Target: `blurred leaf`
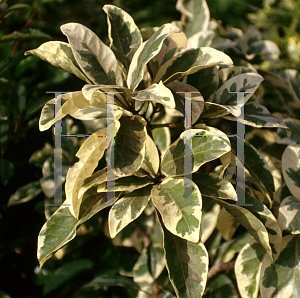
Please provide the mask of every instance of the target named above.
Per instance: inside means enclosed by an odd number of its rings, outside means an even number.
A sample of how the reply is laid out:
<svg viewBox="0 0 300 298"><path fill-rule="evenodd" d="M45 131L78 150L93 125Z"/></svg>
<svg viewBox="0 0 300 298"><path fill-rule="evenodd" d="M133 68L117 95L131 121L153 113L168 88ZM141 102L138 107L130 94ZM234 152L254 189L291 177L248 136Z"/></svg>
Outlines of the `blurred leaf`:
<svg viewBox="0 0 300 298"><path fill-rule="evenodd" d="M10 178L14 175L15 172L14 165L13 163L5 159L0 158L0 175L2 183L5 185L9 182Z"/></svg>
<svg viewBox="0 0 300 298"><path fill-rule="evenodd" d="M27 29L22 29L18 31L14 31L13 33L1 36L0 43L2 42L6 42L19 40L23 40L25 41L35 39L51 39L51 36L37 29L34 29L31 28Z"/></svg>
<svg viewBox="0 0 300 298"><path fill-rule="evenodd" d="M8 203L8 207L19 204L27 202L37 197L42 191L39 181L34 181L36 182L31 182L23 186L17 190L14 194L10 196Z"/></svg>
<svg viewBox="0 0 300 298"><path fill-rule="evenodd" d="M282 156L282 168L283 176L287 185L293 196L299 200L300 200L300 145L298 144L292 144L287 146Z"/></svg>
<svg viewBox="0 0 300 298"><path fill-rule="evenodd" d="M209 292L209 298L216 298L226 296L226 298L239 298L238 293L231 279L224 273L220 273L209 282L210 291Z"/></svg>

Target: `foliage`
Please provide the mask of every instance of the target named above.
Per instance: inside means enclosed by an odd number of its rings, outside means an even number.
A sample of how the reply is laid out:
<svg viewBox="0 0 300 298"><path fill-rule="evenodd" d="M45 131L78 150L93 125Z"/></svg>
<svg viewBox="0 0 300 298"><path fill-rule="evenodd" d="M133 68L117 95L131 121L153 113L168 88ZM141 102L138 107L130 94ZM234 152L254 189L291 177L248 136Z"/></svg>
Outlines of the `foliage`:
<svg viewBox="0 0 300 298"><path fill-rule="evenodd" d="M107 15L109 46L102 42L94 32L85 26L74 22L62 25L61 30L69 42L49 41L32 50L27 51L24 55L34 55L51 64L73 74L85 83L80 91L69 92L47 102L43 107L39 122L40 131L45 131L63 119L62 134L90 135L83 141L79 138L62 138L62 181L64 204L57 208L45 205L46 222L40 232L38 240L38 259L41 267L38 272L38 282L44 285L44 294L53 293L76 275L88 272L88 276L67 295L74 297L208 297L297 297L300 291L298 276L300 272L299 229L300 174L299 115L299 76L296 71L289 69L282 75L265 68L265 62L277 60L280 52L275 42L263 39L257 28L251 26L243 33L240 29L221 27L211 20L206 0L177 1L176 7L182 14L181 20L152 28L139 29L130 15L115 5L106 5L102 8ZM53 146L48 145L31 155L30 162L42 169L44 177L21 188L10 198L9 206L31 200L43 191L47 204L52 203L55 192ZM231 136L236 132L236 122L243 109L246 127L245 146L245 204L237 204L236 181L237 139ZM97 238L101 230L106 234L109 249L102 248L101 252L108 254L97 259L104 267L96 269L93 262L83 257L84 244ZM191 117L185 111L188 101L185 92L191 92ZM237 103L236 92L246 92L243 103ZM55 114L55 104L61 100L61 111ZM63 266L53 270L56 259L61 260ZM125 259L110 243L127 253ZM125 247L134 247L131 257ZM186 152L190 152L191 158L187 166ZM71 241L82 237L82 243Z"/></svg>

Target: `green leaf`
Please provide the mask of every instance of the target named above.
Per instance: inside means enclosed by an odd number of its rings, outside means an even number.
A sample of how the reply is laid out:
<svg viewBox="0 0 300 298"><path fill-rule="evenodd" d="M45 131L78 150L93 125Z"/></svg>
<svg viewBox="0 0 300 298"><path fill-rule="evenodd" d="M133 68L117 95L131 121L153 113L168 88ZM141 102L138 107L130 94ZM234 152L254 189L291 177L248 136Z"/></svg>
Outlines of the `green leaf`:
<svg viewBox="0 0 300 298"><path fill-rule="evenodd" d="M107 128L103 128L95 132L93 136L88 137L80 148L76 155L80 160L76 163L75 163L73 167L69 169L66 178L65 190L67 199L72 203L70 209L71 214L78 219L79 214L79 210L81 203L81 198L79 198L79 191L84 182L85 179L91 175L97 166L99 161L102 157L107 147L107 138L106 134ZM120 125L117 119L115 119L115 131L118 131Z"/></svg>
<svg viewBox="0 0 300 298"><path fill-rule="evenodd" d="M198 242L199 238L201 218L201 213L202 205L201 194L196 184L192 182L191 193L185 198L185 178L167 178L160 184L153 187L151 195L152 201L154 205L160 213L165 226L173 234L192 242Z"/></svg>
<svg viewBox="0 0 300 298"><path fill-rule="evenodd" d="M144 188L138 189L130 193L119 199L115 205L110 209L108 221L109 225L109 230L111 238L113 238L131 222L140 216L143 211L147 205L150 199L150 197L152 186L149 186Z"/></svg>
<svg viewBox="0 0 300 298"><path fill-rule="evenodd" d="M220 273L209 282L209 288L210 286L209 294L209 298L217 298L221 297L232 298L237 298L239 297L236 289L231 279L224 273Z"/></svg>
<svg viewBox="0 0 300 298"><path fill-rule="evenodd" d="M143 169L154 176L156 175L159 169L160 162L159 155L157 148L154 142L151 137L147 134L145 145L145 158L141 167Z"/></svg>
<svg viewBox="0 0 300 298"><path fill-rule="evenodd" d="M37 197L42 191L39 181L35 181L27 184L18 189L14 194L10 196L8 203L8 207L19 204L27 202Z"/></svg>
<svg viewBox="0 0 300 298"><path fill-rule="evenodd" d="M150 236L151 242L148 248L148 250L150 269L151 273L154 279L157 279L160 275L164 269L166 265L166 260L164 255L163 240L163 236L162 229L160 225L157 221L154 222L154 226L153 228Z"/></svg>
<svg viewBox="0 0 300 298"><path fill-rule="evenodd" d="M164 238L164 246L167 269L168 269L169 278L174 288L177 297L188 298L201 298L204 292L207 280L208 264L208 254L203 243L200 242L194 243L178 237L166 230L161 222L163 230Z"/></svg>
<svg viewBox="0 0 300 298"><path fill-rule="evenodd" d="M136 115L131 117L125 116L120 119L121 126L116 136L115 141L115 154L114 156L115 160L114 162L115 166L114 171L116 175L121 176L127 176L137 171L141 166L144 160L145 152L145 145L147 132L146 129L146 122L140 115Z"/></svg>
<svg viewBox="0 0 300 298"><path fill-rule="evenodd" d="M18 40L24 41L28 41L36 39L42 39L47 40L51 39L51 36L37 29L30 28L28 29L22 29L18 31L14 31L13 33L4 35L0 38L0 43L3 42L17 41Z"/></svg>
<svg viewBox="0 0 300 298"><path fill-rule="evenodd" d="M43 226L39 234L38 239L38 252L37 254L40 265L41 268L46 261L58 250L73 239L74 239L76 235L76 231L78 226L86 221L99 211L109 206L109 204L106 204L106 193L98 194L96 193L96 189L92 189L86 196L86 200L90 202L91 198L94 202L86 208L85 213L80 219L77 219L72 215L68 206L71 203L68 199L64 201L63 205L58 208L57 210ZM83 205L88 206L87 202Z"/></svg>
<svg viewBox="0 0 300 298"><path fill-rule="evenodd" d="M245 105L244 119L243 122L245 124L254 127L268 127L272 128L277 127L288 129L288 126L282 121L271 114L270 113L267 108L257 102L251 101L253 102L248 101ZM224 117L225 119L237 122L237 118L231 115L229 115Z"/></svg>
<svg viewBox="0 0 300 298"><path fill-rule="evenodd" d="M143 77L144 72L144 68L149 61L158 54L162 46L165 39L172 33L176 33L181 31L175 26L170 24L165 24L158 29L148 40L140 45L138 49L133 56L132 61L129 68L127 82L128 87L134 92L136 88L137 88Z"/></svg>
<svg viewBox="0 0 300 298"><path fill-rule="evenodd" d="M135 52L137 48L142 42L142 37L140 32L134 21L130 15L121 9L113 5L104 5L103 9L107 15L109 37L110 41L110 47L115 54L117 59L123 64L124 68L128 71L130 63Z"/></svg>
<svg viewBox="0 0 300 298"><path fill-rule="evenodd" d="M256 298L258 294L259 288L260 276L262 264L264 258L266 254L262 248L260 244L258 244L255 240L251 240L251 242L246 244L239 254L235 263L235 271L236 279L239 291L242 297L243 298Z"/></svg>
<svg viewBox="0 0 300 298"><path fill-rule="evenodd" d="M152 133L153 139L155 143L161 154L163 154L171 144L171 136L170 129L167 127L164 127L160 128L156 128L152 130Z"/></svg>
<svg viewBox="0 0 300 298"><path fill-rule="evenodd" d="M14 175L15 170L14 169L14 164L11 162L5 159L0 158L0 177L3 184L5 185L9 182L10 178Z"/></svg>
<svg viewBox="0 0 300 298"><path fill-rule="evenodd" d="M231 150L230 145L228 137L224 133L217 129L210 127L206 127L206 130L200 129L191 129L189 133L193 139L190 141L192 144L192 172L196 172L199 168L201 166L207 162L218 158ZM186 131L180 134L180 136L167 150L164 154L162 158L162 163L161 165L162 173L167 176L175 176L191 174L184 171L184 161L185 139L187 135Z"/></svg>
<svg viewBox="0 0 300 298"><path fill-rule="evenodd" d="M71 46L75 58L78 64L86 76L95 84L118 85L123 87L123 82L121 72L116 58L112 50L101 41L95 33L83 25L76 23L68 23L61 26L61 30L64 35L66 35Z"/></svg>
<svg viewBox="0 0 300 298"><path fill-rule="evenodd" d="M168 108L174 109L175 107L175 103L173 95L171 91L166 87L164 85L161 81L157 84L153 84L149 87L148 88L131 95L131 98L141 101L149 101L158 103L163 105Z"/></svg>
<svg viewBox="0 0 300 298"><path fill-rule="evenodd" d="M71 48L69 44L64 42L58 41L50 41L45 43L44 43L36 49L26 51L24 55L34 55L56 67L62 68L62 69L75 75L80 79L90 83L90 82L81 71L75 59Z"/></svg>
<svg viewBox="0 0 300 298"><path fill-rule="evenodd" d="M56 269L52 271L47 271L49 270L43 269L40 273L43 284L43 295L46 295L51 292L68 283L73 281L72 280L76 275L81 274L85 271L90 271L94 267L94 263L89 259L85 259L81 258L82 259L75 259L63 264Z"/></svg>
<svg viewBox="0 0 300 298"><path fill-rule="evenodd" d="M129 176L127 177L120 177L122 178L117 177L114 183L114 191L131 191L133 190L142 188L154 182L153 181L152 179L148 177L139 178L135 176ZM97 186L97 192L107 192L107 186L106 181Z"/></svg>
<svg viewBox="0 0 300 298"><path fill-rule="evenodd" d="M185 101L186 93L183 92L192 92L191 95L192 105L191 114L192 112L191 119L191 124L194 124L199 118L203 110L204 106L204 100L200 92L194 87L188 84L181 82L176 82L178 81L170 83L166 86L173 92L175 100L176 105L175 109L179 111L184 117L185 113Z"/></svg>
<svg viewBox="0 0 300 298"><path fill-rule="evenodd" d="M169 60L160 67L157 73L153 82L158 83L161 79L165 85L173 81L179 80L185 76L190 75L201 70L202 69L219 65L224 64L231 64L233 63L230 57L225 54L224 53L209 47L204 47L196 49L189 49L176 55L176 56Z"/></svg>
<svg viewBox="0 0 300 298"><path fill-rule="evenodd" d="M114 286L122 287L130 289L138 290L140 289L138 285L130 278L123 276L115 275L117 276L101 275L100 276L96 276L93 280L83 286L80 290L76 292L73 298L78 297L78 298L82 297L86 297L88 293L89 294L91 295L96 291L103 288L105 289L108 287L116 287Z"/></svg>
<svg viewBox="0 0 300 298"><path fill-rule="evenodd" d="M288 146L287 147L284 152L282 158L282 170L285 181L292 195L300 201L300 145L298 144L292 144Z"/></svg>
<svg viewBox="0 0 300 298"><path fill-rule="evenodd" d="M244 73L231 78L227 81L220 87L209 101L216 104L220 105L233 115L237 117L241 114L241 109L244 105L249 99L256 90L261 82L263 81L263 77L255 73ZM244 94L244 100L240 102L237 102L237 96L236 92L250 92ZM235 93L229 93L233 91Z"/></svg>
<svg viewBox="0 0 300 298"><path fill-rule="evenodd" d="M300 297L300 284L299 280L300 272L300 235L290 235L284 237L282 241L281 252L279 258L273 263L268 259L263 263L262 272L262 276L260 285L260 289L262 298L279 298L283 297L288 298Z"/></svg>
<svg viewBox="0 0 300 298"><path fill-rule="evenodd" d="M289 196L282 201L280 205L279 211L278 220L280 227L284 230L286 230L292 234L300 234L300 201L295 198L291 196Z"/></svg>

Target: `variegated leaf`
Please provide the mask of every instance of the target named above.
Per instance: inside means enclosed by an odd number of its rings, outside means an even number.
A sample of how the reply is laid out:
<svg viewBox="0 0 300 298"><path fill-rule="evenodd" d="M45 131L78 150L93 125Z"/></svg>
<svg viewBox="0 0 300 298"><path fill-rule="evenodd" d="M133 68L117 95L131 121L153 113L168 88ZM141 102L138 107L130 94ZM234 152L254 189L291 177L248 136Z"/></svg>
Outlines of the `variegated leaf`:
<svg viewBox="0 0 300 298"><path fill-rule="evenodd" d="M274 179L270 169L268 163L256 148L249 143L245 142L244 145L244 156L240 157L239 155L238 157L242 162L251 175L257 182L271 205L274 200L275 187L274 183ZM233 144L233 148L235 148L236 138L230 138Z"/></svg>
<svg viewBox="0 0 300 298"><path fill-rule="evenodd" d="M176 56L169 60L160 67L155 77L154 82L158 83L161 79L165 84L167 84L173 81L179 80L185 76L190 75L202 69L219 65L224 64L231 64L233 63L230 57L225 54L224 53L209 47L203 47L196 49L189 49L178 54Z"/></svg>
<svg viewBox="0 0 300 298"><path fill-rule="evenodd" d="M106 134L107 128L103 128L95 132L94 136L90 136L83 144L80 148L76 155L80 160L71 168L69 170L67 174L65 188L67 200L71 203L70 212L74 217L78 218L79 214L79 210L81 203L81 199L77 196L79 195L79 191L84 182L84 180L90 176L98 165L98 162L102 157L106 149L107 143L106 145L107 139ZM112 130L118 131L120 125L117 119L115 119L115 126Z"/></svg>
<svg viewBox="0 0 300 298"><path fill-rule="evenodd" d="M192 144L191 153L192 151L192 172L196 172L199 168L201 166L207 162L218 158L231 150L230 143L228 137L224 133L217 129L210 127L206 127L206 130L198 129L191 129L189 134L192 138L191 142ZM168 149L164 154L162 158L162 163L161 165L162 173L167 176L177 176L191 174L185 171L184 162L185 158L184 154L185 146L185 140L187 136L186 130L180 136Z"/></svg>
<svg viewBox="0 0 300 298"><path fill-rule="evenodd" d="M189 37L187 41L187 45L186 47L187 49L205 47L209 47L211 44L215 35L215 32L211 30L207 30L205 31L200 31Z"/></svg>
<svg viewBox="0 0 300 298"><path fill-rule="evenodd" d="M295 143L288 146L287 147L284 152L282 158L282 170L285 181L287 185L293 196L299 200L300 202L300 145Z"/></svg>
<svg viewBox="0 0 300 298"><path fill-rule="evenodd" d="M201 243L205 243L207 239L211 236L216 227L218 216L220 212L220 206L213 201L203 196L202 200L203 206L202 210L201 231Z"/></svg>
<svg viewBox="0 0 300 298"><path fill-rule="evenodd" d="M241 109L244 105L249 99L256 90L260 84L263 80L263 77L255 73L245 73L233 77L227 81L214 93L213 98L209 100L213 103L218 104L225 108L228 112L237 117L241 114ZM237 101L237 92L248 92L243 94L243 101Z"/></svg>
<svg viewBox="0 0 300 298"><path fill-rule="evenodd" d="M112 50L101 41L95 33L83 25L76 23L68 23L61 26L61 30L64 35L66 35L71 46L75 58L78 64L86 76L95 84L117 85L122 86L123 82L121 72L116 58Z"/></svg>
<svg viewBox="0 0 300 298"><path fill-rule="evenodd" d="M146 89L139 91L136 93L131 95L131 98L141 101L149 101L158 103L163 105L168 108L174 109L175 107L175 103L174 98L172 93L168 88L164 86L164 85L161 81L157 84L153 84L149 87Z"/></svg>
<svg viewBox="0 0 300 298"><path fill-rule="evenodd" d="M65 201L50 218L43 226L39 234L38 239L38 250L37 255L41 268L46 261L58 250L73 239L75 238L78 226L86 221L98 212L103 209L109 206L106 202L106 194L97 194L95 189L90 189L86 196L86 200L84 204L84 211L80 219L76 219L71 213L69 208L70 202L69 200L65 200ZM91 204L86 202L92 201L94 202Z"/></svg>
<svg viewBox="0 0 300 298"><path fill-rule="evenodd" d="M295 142L299 144L300 142L300 120L295 118L286 118L282 120L285 124L290 130L290 132L284 128L279 128L278 130L277 143L282 144L288 144L286 145L292 144Z"/></svg>
<svg viewBox="0 0 300 298"><path fill-rule="evenodd" d="M146 176L146 177L139 178L135 176L129 176L127 177L122 177L115 180L113 187L115 191L131 191L133 190L142 188L154 182L153 181L152 179ZM106 181L97 186L97 192L107 192L107 185Z"/></svg>
<svg viewBox="0 0 300 298"><path fill-rule="evenodd" d="M152 201L154 205L160 213L165 226L172 233L177 236L192 242L198 242L200 229L202 204L201 195L199 190L195 183L192 183L192 187L191 194L185 199L185 182L184 178L167 178L160 184L153 187L151 195Z"/></svg>
<svg viewBox="0 0 300 298"><path fill-rule="evenodd" d="M114 171L116 175L121 176L127 176L134 173L141 167L144 160L145 154L145 145L147 133L146 128L146 121L139 115L131 116L125 116L120 119L121 126L116 136L115 140Z"/></svg>
<svg viewBox="0 0 300 298"><path fill-rule="evenodd" d="M245 105L244 119L242 120L233 116L234 115L229 115L224 117L225 119L233 121L238 121L250 126L255 127L272 127L270 128L278 127L286 129L288 129L288 126L282 121L274 116L269 112L267 108L257 102L253 101L248 101Z"/></svg>
<svg viewBox="0 0 300 298"><path fill-rule="evenodd" d="M220 233L221 231L222 236L226 241L230 241L239 226L239 222L235 220L235 218L228 212L223 207L218 217L218 219L216 227L217 228Z"/></svg>
<svg viewBox="0 0 300 298"><path fill-rule="evenodd" d="M159 169L160 162L158 150L152 138L147 134L145 145L145 158L141 167L141 168L154 176L156 175Z"/></svg>
<svg viewBox="0 0 300 298"><path fill-rule="evenodd" d="M153 295L154 291L154 289L153 285L154 279L151 274L148 265L148 257L147 250L144 248L133 268L132 272L133 274L133 278L134 282L138 284L139 286L144 292L139 291L137 298L149 298L151 297L145 293L148 293L152 295Z"/></svg>
<svg viewBox="0 0 300 298"><path fill-rule="evenodd" d="M129 68L127 82L128 87L134 92L137 87L142 80L144 72L144 68L149 61L158 54L162 46L165 39L171 34L180 32L179 28L173 25L169 24L165 24L158 29L147 41L141 44L133 56L132 61Z"/></svg>
<svg viewBox="0 0 300 298"><path fill-rule="evenodd" d="M198 72L188 76L187 79L187 83L193 86L198 90L199 90L206 102L217 89L219 84L219 78L218 67L209 67L198 71Z"/></svg>
<svg viewBox="0 0 300 298"><path fill-rule="evenodd" d="M288 298L300 297L300 282L299 278L300 274L300 235L289 235L284 237L283 236L281 250L279 257L274 263L268 258L263 264L262 269L262 276L260 284L260 291L263 298L279 298L283 297Z"/></svg>
<svg viewBox="0 0 300 298"><path fill-rule="evenodd" d="M241 225L245 227L248 231L256 240L256 241L262 245L268 255L272 258L272 253L278 254L277 247L281 240L281 235L278 224L271 212L265 207L261 203L246 192L246 204L253 204L253 206L246 206L242 207L234 204L231 200L220 199L215 197L212 198L227 210ZM269 235L272 235L275 231L274 240L273 240L275 244L272 245L275 249L273 252L269 243ZM268 235L267 227L265 227L265 223L269 220L271 221L269 225L273 227L272 231Z"/></svg>
<svg viewBox="0 0 300 298"><path fill-rule="evenodd" d="M108 221L109 225L109 230L111 238L113 238L125 227L131 222L138 218L143 211L147 205L150 199L151 192L152 186L147 186L147 187L136 190L126 195L117 201L117 203L110 209Z"/></svg>
<svg viewBox="0 0 300 298"><path fill-rule="evenodd" d="M190 99L192 100L191 121L192 119L191 124L194 124L199 118L203 110L204 106L204 100L200 92L194 87L188 84L181 82L173 82L169 84L168 83L167 87L170 88L174 95L176 105L175 109L179 111L184 117L185 113L185 101L187 96L186 92L191 92L190 95Z"/></svg>
<svg viewBox="0 0 300 298"><path fill-rule="evenodd" d="M291 196L289 196L282 201L279 210L278 220L280 227L284 230L286 230L292 234L300 234L300 201L295 198Z"/></svg>
<svg viewBox="0 0 300 298"><path fill-rule="evenodd" d="M240 293L242 298L257 298L259 290L259 286L261 271L262 264L263 260L266 255L265 251L262 248L260 244L259 244L253 239L243 248L239 254L235 263L235 274L238 287Z"/></svg>
<svg viewBox="0 0 300 298"><path fill-rule="evenodd" d="M25 55L34 55L56 67L59 67L75 75L80 79L89 83L90 83L89 79L83 74L78 66L71 49L70 45L67 43L59 41L51 41L44 43L36 49L27 51L26 50Z"/></svg>
<svg viewBox="0 0 300 298"><path fill-rule="evenodd" d="M155 58L158 62L158 66L160 66L169 60L173 57L182 49L186 48L187 44L187 40L186 35L182 32L178 32L180 33L173 33L168 36L164 41L164 42L160 51Z"/></svg>
<svg viewBox="0 0 300 298"><path fill-rule="evenodd" d="M225 199L229 199L233 201L237 201L237 196L236 191L233 185L228 181L224 179L221 179L218 174L212 173L207 174L199 173L194 173L193 176L193 180L197 185L199 188L202 195L205 196L212 198L216 197L218 198Z"/></svg>
<svg viewBox="0 0 300 298"><path fill-rule="evenodd" d="M207 280L208 264L208 254L203 243L200 242L194 243L181 238L171 233L166 229L161 221L160 222L163 229L164 239L164 247L166 263L170 280L175 291L177 297L188 298L195 298L202 297L204 292Z"/></svg>
<svg viewBox="0 0 300 298"><path fill-rule="evenodd" d="M108 28L110 43L110 47L115 54L117 59L123 64L124 68L128 71L131 60L138 47L142 42L142 37L140 32L134 21L130 15L120 8L113 5L104 5L103 9L107 15L108 24Z"/></svg>

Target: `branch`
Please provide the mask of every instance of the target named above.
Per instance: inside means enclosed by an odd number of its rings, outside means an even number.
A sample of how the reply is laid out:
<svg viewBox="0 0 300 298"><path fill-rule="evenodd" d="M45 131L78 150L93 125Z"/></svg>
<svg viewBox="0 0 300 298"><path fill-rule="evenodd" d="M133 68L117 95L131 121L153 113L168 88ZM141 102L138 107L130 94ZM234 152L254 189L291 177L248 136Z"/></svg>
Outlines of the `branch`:
<svg viewBox="0 0 300 298"><path fill-rule="evenodd" d="M213 265L209 270L208 273L207 280L211 279L214 276L218 273L223 271L230 270L234 270L235 260L230 262L225 263L221 263Z"/></svg>
<svg viewBox="0 0 300 298"><path fill-rule="evenodd" d="M182 127L182 123L165 123L163 124L151 124L151 127L150 125L151 130L156 128L165 127L174 128L178 127Z"/></svg>

